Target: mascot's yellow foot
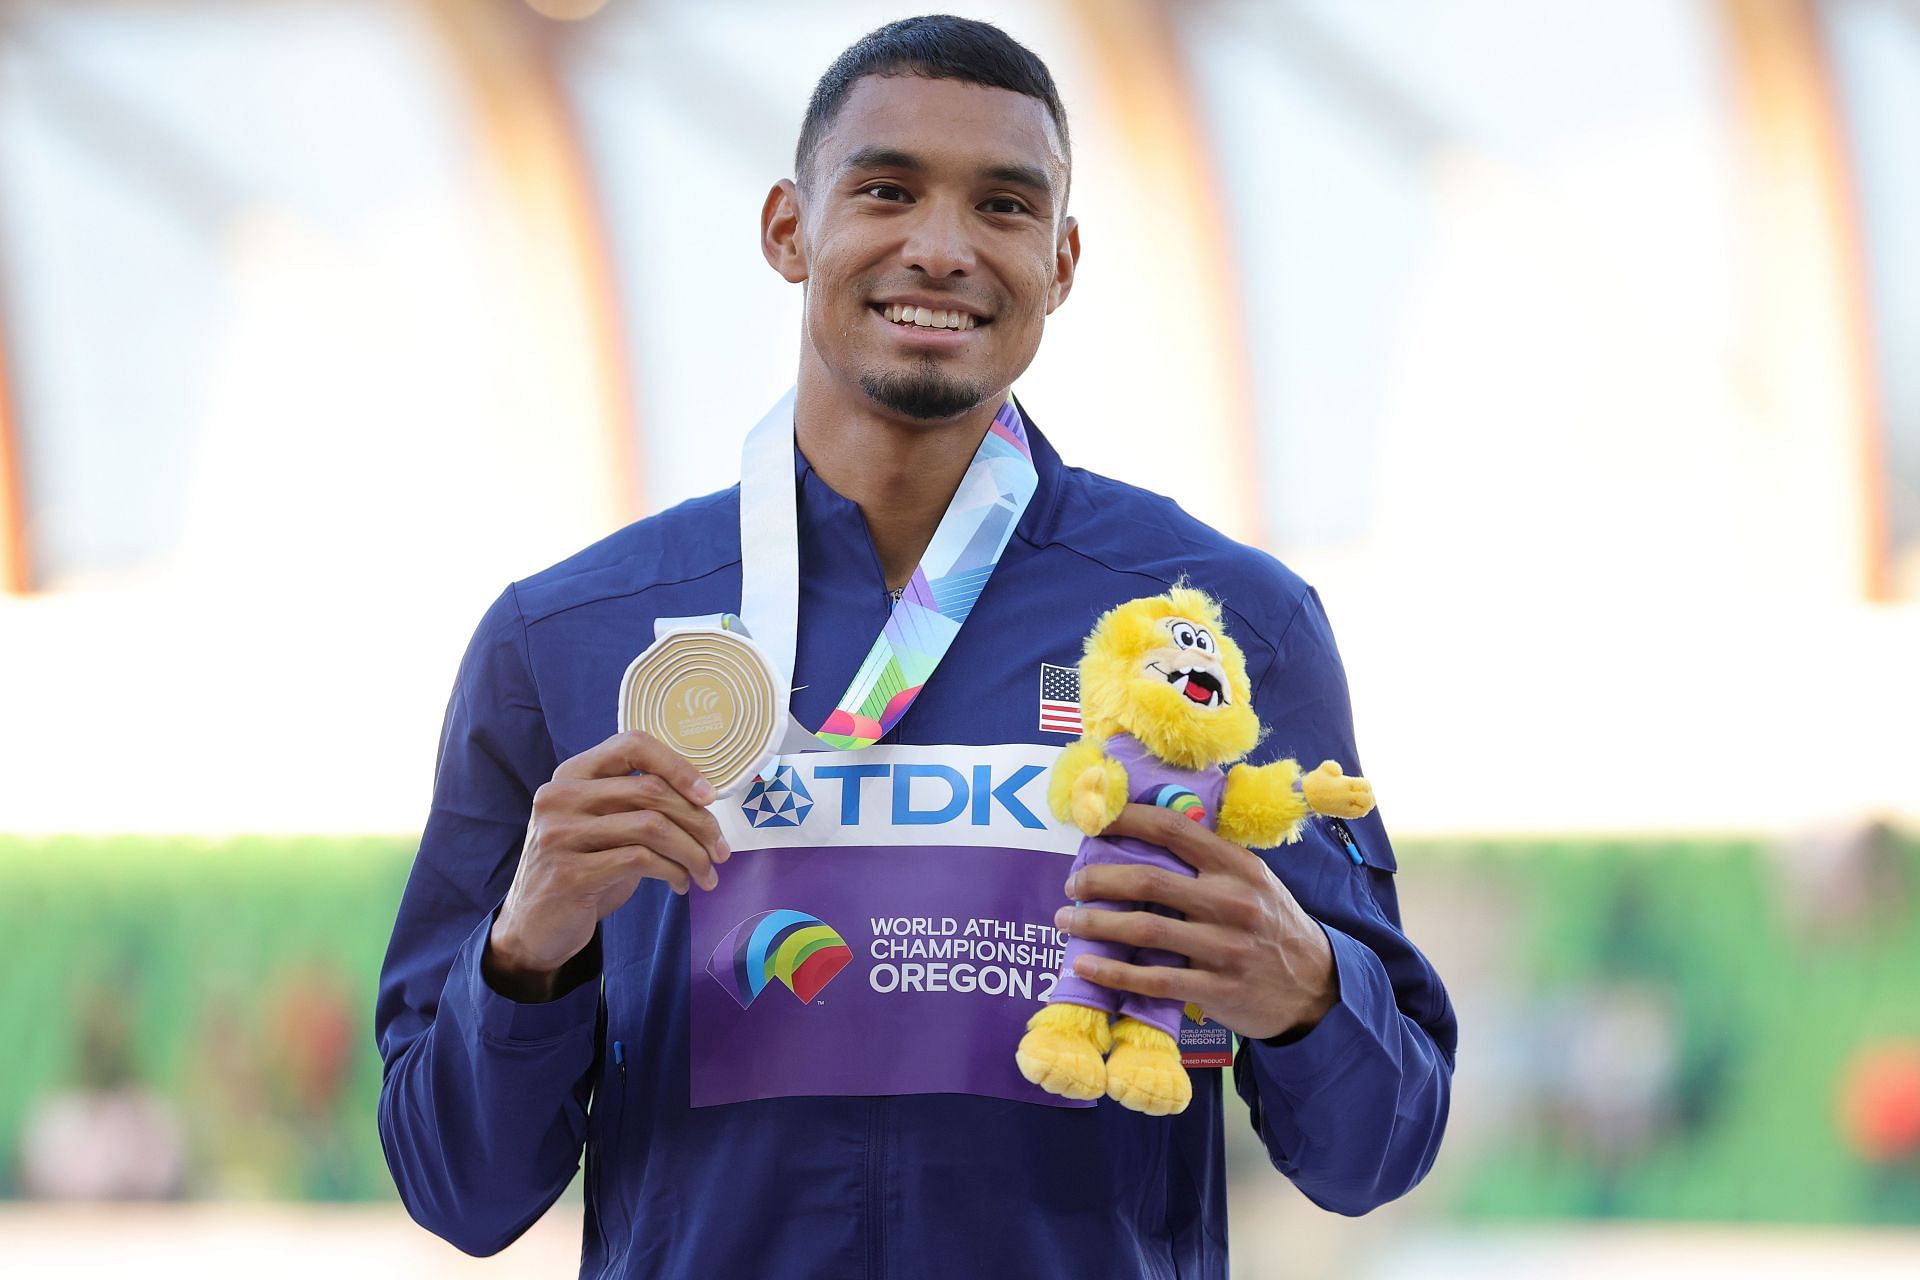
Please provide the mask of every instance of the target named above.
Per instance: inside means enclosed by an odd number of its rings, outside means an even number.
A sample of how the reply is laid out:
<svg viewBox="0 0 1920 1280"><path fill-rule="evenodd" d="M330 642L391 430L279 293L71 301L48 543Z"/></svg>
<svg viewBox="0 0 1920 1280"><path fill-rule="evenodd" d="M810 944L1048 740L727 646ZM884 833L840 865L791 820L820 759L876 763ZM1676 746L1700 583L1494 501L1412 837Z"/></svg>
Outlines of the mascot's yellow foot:
<svg viewBox="0 0 1920 1280"><path fill-rule="evenodd" d="M1123 1016L1113 1026L1114 1047L1106 1065L1106 1094L1127 1108L1153 1115L1177 1114L1185 1110L1192 1097L1192 1086L1174 1039L1162 1030Z"/></svg>
<svg viewBox="0 0 1920 1280"><path fill-rule="evenodd" d="M1106 1092L1108 1080L1104 1056L1113 1043L1108 1013L1074 1004L1049 1004L1033 1016L1015 1054L1022 1076L1045 1091L1076 1100L1092 1100Z"/></svg>

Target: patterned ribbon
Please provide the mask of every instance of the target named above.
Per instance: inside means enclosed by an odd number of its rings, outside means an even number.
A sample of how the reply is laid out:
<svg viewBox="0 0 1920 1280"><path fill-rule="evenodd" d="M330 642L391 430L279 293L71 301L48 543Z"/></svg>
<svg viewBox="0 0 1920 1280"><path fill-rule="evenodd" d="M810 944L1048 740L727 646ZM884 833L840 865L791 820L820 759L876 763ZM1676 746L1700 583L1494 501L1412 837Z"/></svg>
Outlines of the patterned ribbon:
<svg viewBox="0 0 1920 1280"><path fill-rule="evenodd" d="M855 677L816 736L835 749L852 750L871 746L890 731L910 706L951 645L998 562L1039 482L1023 421L1011 397L990 426L919 564Z"/></svg>

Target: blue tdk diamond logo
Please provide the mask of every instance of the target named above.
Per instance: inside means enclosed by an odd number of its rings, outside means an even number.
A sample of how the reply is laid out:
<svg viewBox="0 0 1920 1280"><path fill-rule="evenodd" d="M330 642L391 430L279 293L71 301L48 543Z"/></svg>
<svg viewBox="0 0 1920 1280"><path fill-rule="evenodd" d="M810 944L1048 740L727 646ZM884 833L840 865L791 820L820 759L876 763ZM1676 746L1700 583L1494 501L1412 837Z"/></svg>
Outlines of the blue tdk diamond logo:
<svg viewBox="0 0 1920 1280"><path fill-rule="evenodd" d="M777 766L773 778L754 782L742 803L742 810L752 827L798 827L804 822L814 803L807 789L791 765Z"/></svg>

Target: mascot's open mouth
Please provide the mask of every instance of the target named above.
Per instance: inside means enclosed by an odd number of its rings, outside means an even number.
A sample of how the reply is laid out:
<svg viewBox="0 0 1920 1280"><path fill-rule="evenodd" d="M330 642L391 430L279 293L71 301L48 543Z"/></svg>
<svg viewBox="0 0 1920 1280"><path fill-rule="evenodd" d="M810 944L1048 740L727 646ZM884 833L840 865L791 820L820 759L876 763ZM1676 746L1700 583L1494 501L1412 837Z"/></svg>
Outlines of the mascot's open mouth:
<svg viewBox="0 0 1920 1280"><path fill-rule="evenodd" d="M1207 671L1200 669L1190 669L1167 673L1167 679L1181 694L1194 703L1209 707L1217 707L1225 704L1224 690L1219 680Z"/></svg>

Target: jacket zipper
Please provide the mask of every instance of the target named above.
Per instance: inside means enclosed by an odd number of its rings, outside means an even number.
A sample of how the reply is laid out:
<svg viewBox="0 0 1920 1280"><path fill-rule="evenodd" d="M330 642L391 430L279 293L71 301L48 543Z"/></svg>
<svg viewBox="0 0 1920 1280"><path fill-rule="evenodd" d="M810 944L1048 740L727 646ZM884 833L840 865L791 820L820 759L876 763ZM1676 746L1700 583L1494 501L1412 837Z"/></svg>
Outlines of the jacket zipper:
<svg viewBox="0 0 1920 1280"><path fill-rule="evenodd" d="M869 1280L884 1280L885 1236L883 1205L886 1171L885 1144L884 1099L870 1099L866 1179L867 1183L867 1261L866 1274Z"/></svg>
<svg viewBox="0 0 1920 1280"><path fill-rule="evenodd" d="M1355 866L1364 866L1364 858L1350 829L1345 822L1336 817L1328 817L1327 822L1343 845L1350 859Z"/></svg>
<svg viewBox="0 0 1920 1280"><path fill-rule="evenodd" d="M587 1194L594 1198L593 1217L606 1269L602 1274L610 1274L615 1263L611 1236L606 1221L606 1211L612 1199L604 1185L606 1147L612 1145L620 1118L620 1102L624 1100L627 1073L623 1041L612 1040L611 1053L617 1072L618 1083L607 1097L597 1090L592 1103L594 1119L607 1121L600 1125L600 1141L596 1144L590 1135L586 1148Z"/></svg>

